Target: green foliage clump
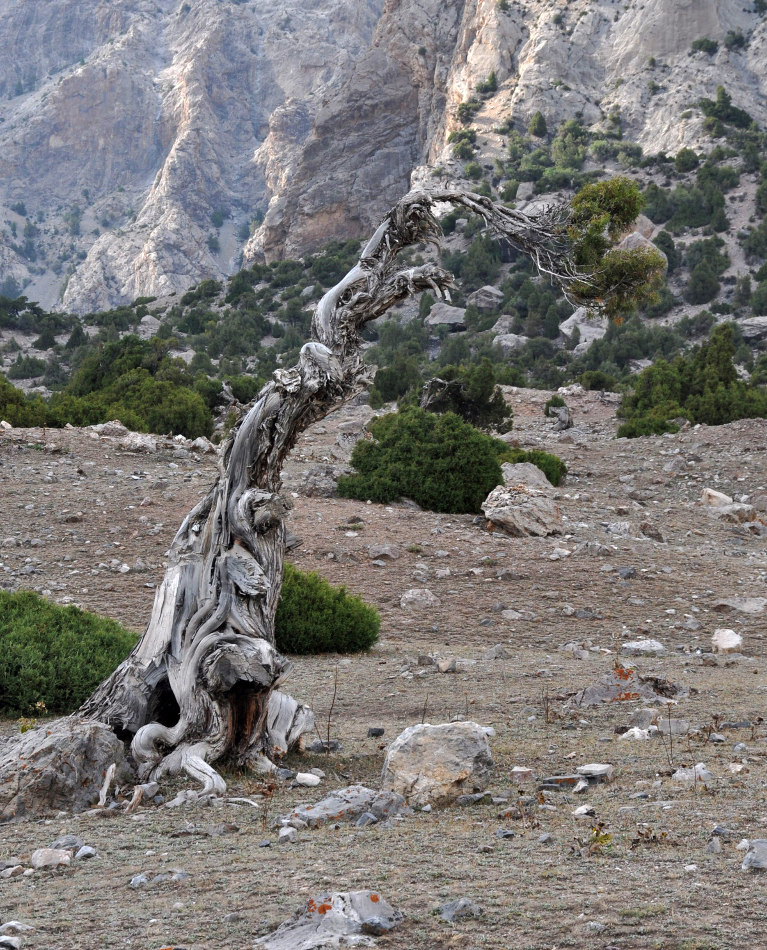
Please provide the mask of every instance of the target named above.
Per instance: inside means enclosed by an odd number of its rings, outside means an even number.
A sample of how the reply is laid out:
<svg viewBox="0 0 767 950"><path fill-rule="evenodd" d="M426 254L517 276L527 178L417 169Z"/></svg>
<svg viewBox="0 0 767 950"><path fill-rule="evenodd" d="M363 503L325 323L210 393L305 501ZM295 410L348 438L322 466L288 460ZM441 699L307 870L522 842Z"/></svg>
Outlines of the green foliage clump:
<svg viewBox="0 0 767 950"><path fill-rule="evenodd" d="M490 360L485 358L477 365L446 365L440 372L439 377L449 384L436 397L429 400L428 410L439 413L454 412L472 425L483 428L494 427L502 431L508 431L511 427L512 410L497 385L495 370Z"/></svg>
<svg viewBox="0 0 767 950"><path fill-rule="evenodd" d="M276 611L275 624L276 646L280 651L291 654L334 653L349 653L367 650L377 641L380 625L380 616L374 607L363 602L359 597L349 594L344 587L333 587L324 578L313 572L302 572L290 564L286 564L280 602Z"/></svg>
<svg viewBox="0 0 767 950"><path fill-rule="evenodd" d="M618 381L615 377L600 370L588 370L579 376L578 381L587 391L606 391L613 392L618 390Z"/></svg>
<svg viewBox="0 0 767 950"><path fill-rule="evenodd" d="M721 324L714 329L708 341L688 354L679 356L670 363L660 360L642 372L633 383L633 390L624 397L618 414L627 420L618 430L618 436L630 437L676 431L674 418L683 417L692 422L717 426L740 418L767 417L767 392L760 387L740 380L733 362L735 351L735 340L733 324Z"/></svg>
<svg viewBox="0 0 767 950"><path fill-rule="evenodd" d="M717 42L708 38L700 38L692 42L691 52L702 52L712 56L717 52L719 47Z"/></svg>
<svg viewBox="0 0 767 950"><path fill-rule="evenodd" d="M753 120L748 112L732 105L732 97L721 84L717 88L715 101L705 98L700 100L699 105L702 111L709 121L708 128L715 133L719 131L717 123L729 124L741 129L747 129L751 124Z"/></svg>
<svg viewBox="0 0 767 950"><path fill-rule="evenodd" d="M528 134L537 138L544 138L547 134L547 126L545 118L540 111L536 111L531 118L528 128Z"/></svg>
<svg viewBox="0 0 767 950"><path fill-rule="evenodd" d="M700 162L699 158L696 152L689 148L683 148L677 154L674 161L675 169L678 173L685 173L693 170L697 168Z"/></svg>
<svg viewBox="0 0 767 950"><path fill-rule="evenodd" d="M611 246L636 218L643 206L642 196L636 183L625 177L619 176L609 180L584 186L572 199L569 235L572 242L574 262L592 272L592 281L577 284L573 291L587 304L591 302L600 304L610 317L631 311L636 306L653 300L661 283L665 264L662 255L655 249L644 248L628 251Z"/></svg>
<svg viewBox="0 0 767 950"><path fill-rule="evenodd" d="M0 418L8 422L15 427L33 427L46 425L46 404L40 396L27 396L0 375Z"/></svg>
<svg viewBox="0 0 767 950"><path fill-rule="evenodd" d="M556 408L562 408L566 407L566 403L562 397L556 394L554 394L545 402L543 411L545 416L548 417L551 415L551 409Z"/></svg>
<svg viewBox="0 0 767 950"><path fill-rule="evenodd" d="M371 425L372 440L359 440L350 456L354 474L339 478L338 489L341 496L386 503L402 498L410 498L422 507L433 511L455 513L477 513L489 492L502 481L498 456L507 446L475 429L453 412L437 415L415 407L410 407L381 417Z"/></svg>
<svg viewBox="0 0 767 950"><path fill-rule="evenodd" d="M0 681L3 687L0 696L0 716L25 716L39 708L56 715L70 713L79 707L102 680L106 678L127 655L136 643L136 636L114 621L79 609L73 606L61 607L45 600L33 592L23 591L13 593L0 590Z"/></svg>

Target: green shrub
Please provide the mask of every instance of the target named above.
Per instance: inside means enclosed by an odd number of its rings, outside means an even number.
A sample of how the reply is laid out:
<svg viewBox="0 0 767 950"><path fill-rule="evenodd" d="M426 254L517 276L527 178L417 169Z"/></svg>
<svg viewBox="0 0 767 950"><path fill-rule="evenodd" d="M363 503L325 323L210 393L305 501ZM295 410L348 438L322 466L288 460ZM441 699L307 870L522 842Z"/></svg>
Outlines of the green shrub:
<svg viewBox="0 0 767 950"><path fill-rule="evenodd" d="M28 591L12 593L0 590L0 714L7 716L23 716L35 711L40 702L50 714L67 714L78 708L102 680L107 677L128 654L136 642L136 636L112 620L81 610L75 606L60 607Z"/></svg>
<svg viewBox="0 0 767 950"><path fill-rule="evenodd" d="M618 380L613 376L599 370L588 370L578 378L578 382L588 391L606 391L613 392L618 390Z"/></svg>
<svg viewBox="0 0 767 950"><path fill-rule="evenodd" d="M276 611L275 626L276 647L284 653L301 654L332 652L345 653L357 652L369 649L377 640L381 619L376 609L356 596L349 594L344 587L333 587L315 572L303 572L286 563L280 603Z"/></svg>
<svg viewBox="0 0 767 950"><path fill-rule="evenodd" d="M436 389L427 382L426 390L430 397L427 408L432 412L439 413L451 412L461 416L469 424L482 428L493 427L506 432L511 428L512 411L498 386L494 367L489 359L485 358L477 365L445 365L438 377L448 383L446 387Z"/></svg>
<svg viewBox="0 0 767 950"><path fill-rule="evenodd" d="M567 467L563 460L559 457L541 450L525 450L507 447L502 453L500 460L503 464L504 462L519 463L528 462L538 467L553 486L559 486L567 473Z"/></svg>
<svg viewBox="0 0 767 950"><path fill-rule="evenodd" d="M433 511L456 513L477 513L488 493L502 481L498 453L507 449L504 444L480 432L451 412L439 416L416 407L409 407L397 413L385 415L374 422L370 429L373 440L359 440L352 451L351 464L357 473L339 478L338 489L341 496L386 503L402 498L410 498L422 507Z"/></svg>
<svg viewBox="0 0 767 950"><path fill-rule="evenodd" d="M545 118L540 111L536 111L531 118L528 128L528 133L532 136L539 138L544 138L547 134L547 126Z"/></svg>
<svg viewBox="0 0 767 950"><path fill-rule="evenodd" d="M732 324L722 324L714 328L708 341L669 363L661 359L645 370L634 380L632 391L625 396L619 409L619 415L627 420L618 430L618 436L632 436L676 431L676 425L669 420L682 416L693 422L716 426L741 418L767 417L767 394L763 389L740 380L733 362L735 354L735 331Z"/></svg>
<svg viewBox="0 0 767 950"><path fill-rule="evenodd" d="M693 52L703 52L709 55L714 55L718 50L718 43L715 41L708 38L701 38L694 41L691 48Z"/></svg>
<svg viewBox="0 0 767 950"><path fill-rule="evenodd" d="M551 414L550 410L553 408L562 408L566 407L566 403L562 397L556 394L547 400L544 406L544 415L548 418Z"/></svg>
<svg viewBox="0 0 767 950"><path fill-rule="evenodd" d="M699 158L695 151L689 148L683 148L677 153L674 164L675 170L679 173L685 173L693 170L697 168L699 164Z"/></svg>

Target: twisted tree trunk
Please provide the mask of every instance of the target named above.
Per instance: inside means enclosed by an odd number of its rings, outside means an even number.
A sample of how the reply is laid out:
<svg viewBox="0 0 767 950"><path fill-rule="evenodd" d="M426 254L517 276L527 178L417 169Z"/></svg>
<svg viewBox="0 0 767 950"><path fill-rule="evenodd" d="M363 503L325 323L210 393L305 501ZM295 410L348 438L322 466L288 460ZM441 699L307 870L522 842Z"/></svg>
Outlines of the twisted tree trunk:
<svg viewBox="0 0 767 950"><path fill-rule="evenodd" d="M360 348L362 327L412 294L429 290L443 297L452 283L451 274L433 264L398 269L397 256L406 247L438 239L441 232L433 213L435 203L450 202L482 215L491 229L531 255L539 267L565 287L582 277L571 269L562 213L548 208L533 217L496 205L483 196L450 190L428 194L418 191L406 195L388 214L362 252L359 263L318 303L312 325L313 341L303 346L297 366L276 372L228 438L222 451L218 479L207 495L185 519L172 542L166 574L157 592L149 625L133 652L77 712L80 719L108 724L122 739L131 739L131 750L142 780L184 770L201 782L204 791L222 793L226 785L212 764L228 756L245 765L269 768L312 723L311 712L277 690L289 666L275 648L274 619L282 582L286 515L291 503L281 492L281 469L300 432L370 383Z"/></svg>

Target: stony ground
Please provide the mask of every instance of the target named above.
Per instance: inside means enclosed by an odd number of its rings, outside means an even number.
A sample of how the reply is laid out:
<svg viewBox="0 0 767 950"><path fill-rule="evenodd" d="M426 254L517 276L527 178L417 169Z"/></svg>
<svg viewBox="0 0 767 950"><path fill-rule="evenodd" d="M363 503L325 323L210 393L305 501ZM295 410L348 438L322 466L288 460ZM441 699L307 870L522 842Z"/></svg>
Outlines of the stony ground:
<svg viewBox="0 0 767 950"><path fill-rule="evenodd" d="M344 464L351 432L370 412L361 406L333 416L304 436L287 471L286 484L295 494L291 528L302 540L292 559L376 603L382 615L381 641L367 656L297 658L289 691L315 708L321 732L343 742L339 754L294 756L292 768L320 767L327 775L318 789L270 788L259 809L245 804L143 808L136 815L70 816L0 825L0 861L23 858L64 833L74 833L98 850L98 857L63 870L0 881L0 924L14 918L35 927L18 938L26 948L245 948L320 892L372 887L406 915L403 925L377 944L407 950L451 948L720 950L757 944L765 922L765 876L741 871L740 839L767 837L764 602L740 603L754 614L719 603L727 598L767 598L765 540L745 527L713 520L698 501L705 486L757 500L767 491L765 421L690 429L672 437L616 441L613 402L591 394L570 398L576 425L557 435L541 413L545 392L514 392L515 436L523 447L544 447L564 457L571 472L558 494L567 534L556 538L519 540L486 531L469 516L434 515L403 504L385 507L305 494L306 473L316 465ZM138 632L146 621L172 533L213 477L215 461L166 440L155 453L126 453L117 440L85 430L0 432L0 581L7 587L30 587L115 617ZM444 722L457 715L495 726L493 793L523 805L484 804L415 814L391 825L301 831L296 845L277 846L274 816L352 782L376 783L385 743L413 722ZM691 689L671 714L691 722L688 736L634 743L618 738L637 704L577 709L571 696L611 669L621 642L642 636L660 640L668 653L625 662ZM581 795L511 786L510 768L527 765L539 780L590 762L612 763L616 778ZM470 897L485 909L481 918L448 925L434 913L439 904L456 897ZM744 637L743 657L711 657L710 636L719 626L735 629ZM190 877L133 891L128 885L133 875L182 868ZM402 610L399 598L410 588L429 588L440 603L421 612ZM705 787L672 780L674 769L704 761L715 777ZM246 796L266 790L255 776L228 775L232 794ZM441 674L418 663L424 654L457 659L457 672ZM383 543L399 548L400 557L374 565L369 548ZM571 813L585 802L596 815L580 820ZM484 658L497 643L505 646L508 658ZM385 728L383 740L366 738L370 725ZM338 697L327 721L335 677Z"/></svg>

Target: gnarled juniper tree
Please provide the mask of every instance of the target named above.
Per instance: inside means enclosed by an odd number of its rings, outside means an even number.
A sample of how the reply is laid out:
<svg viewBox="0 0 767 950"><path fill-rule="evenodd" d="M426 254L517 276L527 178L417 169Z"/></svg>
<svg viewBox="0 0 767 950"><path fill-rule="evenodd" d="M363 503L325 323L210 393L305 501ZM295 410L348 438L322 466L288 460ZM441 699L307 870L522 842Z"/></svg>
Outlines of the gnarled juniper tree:
<svg viewBox="0 0 767 950"><path fill-rule="evenodd" d="M525 214L464 190L411 191L386 216L364 248L357 264L319 301L312 320L312 341L305 344L295 367L277 370L233 429L221 451L218 479L203 500L187 516L172 542L166 574L157 592L148 628L131 654L85 703L75 717L105 723L128 741L141 779L184 771L200 781L207 792L222 792L226 786L213 764L227 758L243 765L266 767L290 747L311 722L311 713L278 689L288 666L274 646L274 619L282 582L286 514L291 504L280 491L283 461L302 431L371 383L359 347L363 327L412 294L427 290L438 297L449 296L452 276L434 263L404 267L397 260L405 248L441 237L434 206L452 205L481 216L492 233L530 255L540 272L556 283L570 299L610 312L614 305L649 293L662 268L662 257L653 251L627 253L611 250L612 242L633 221L639 209L638 191L625 178L594 186L569 205L545 206ZM9 769L7 755L0 773Z"/></svg>

